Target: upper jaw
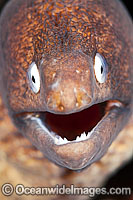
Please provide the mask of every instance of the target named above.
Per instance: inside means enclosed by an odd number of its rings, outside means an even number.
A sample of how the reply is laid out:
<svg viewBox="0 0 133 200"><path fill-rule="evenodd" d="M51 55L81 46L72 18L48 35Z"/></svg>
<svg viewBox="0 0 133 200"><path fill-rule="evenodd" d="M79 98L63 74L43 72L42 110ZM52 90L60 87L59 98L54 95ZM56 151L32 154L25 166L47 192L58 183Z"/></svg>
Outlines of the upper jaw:
<svg viewBox="0 0 133 200"><path fill-rule="evenodd" d="M21 123L22 128L22 132L25 136L29 138L32 143L40 150L43 152L46 157L55 163L64 167L75 170L80 170L91 164L102 157L112 142L118 134L126 122L128 115L128 111L121 102L117 101L109 101L106 107L106 113L93 129L86 134L82 133L80 137L75 138L75 140L69 141L60 137L54 132L49 130L43 122L38 113L29 113L24 116L19 115L17 124Z"/></svg>

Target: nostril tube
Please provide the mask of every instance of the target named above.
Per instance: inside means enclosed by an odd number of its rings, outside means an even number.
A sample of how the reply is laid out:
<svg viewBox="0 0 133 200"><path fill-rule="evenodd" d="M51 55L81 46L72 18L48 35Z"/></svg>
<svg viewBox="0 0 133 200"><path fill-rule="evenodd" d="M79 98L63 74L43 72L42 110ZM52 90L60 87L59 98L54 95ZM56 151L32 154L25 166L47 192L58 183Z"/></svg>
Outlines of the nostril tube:
<svg viewBox="0 0 133 200"><path fill-rule="evenodd" d="M78 91L75 87L74 89L74 91L76 98L76 107L78 108L85 107L85 106L90 104L92 100L91 95L90 97L89 92L85 91L87 90L83 88L79 88Z"/></svg>
<svg viewBox="0 0 133 200"><path fill-rule="evenodd" d="M91 102L90 90L88 88L88 90L84 87L82 86L81 88L80 84L72 80L62 80L58 85L58 87L56 83L56 88L52 85L47 102L48 109L55 112L70 113L77 111L89 105Z"/></svg>

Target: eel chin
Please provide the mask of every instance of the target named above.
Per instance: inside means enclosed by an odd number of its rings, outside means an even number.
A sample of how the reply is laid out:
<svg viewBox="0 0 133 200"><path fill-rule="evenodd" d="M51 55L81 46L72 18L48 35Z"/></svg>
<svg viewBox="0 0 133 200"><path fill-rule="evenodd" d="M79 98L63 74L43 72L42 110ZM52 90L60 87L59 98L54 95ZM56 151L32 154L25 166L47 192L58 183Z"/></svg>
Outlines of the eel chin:
<svg viewBox="0 0 133 200"><path fill-rule="evenodd" d="M48 159L61 166L66 167L70 169L77 170L83 169L102 157L105 153L112 142L118 134L123 127L126 121L128 114L128 110L124 104L117 100L109 100L101 103L95 104L84 110L80 111L76 113L68 114L55 114L48 112L34 112L22 113L16 116L15 124L21 129L23 134L40 150L41 150Z"/></svg>

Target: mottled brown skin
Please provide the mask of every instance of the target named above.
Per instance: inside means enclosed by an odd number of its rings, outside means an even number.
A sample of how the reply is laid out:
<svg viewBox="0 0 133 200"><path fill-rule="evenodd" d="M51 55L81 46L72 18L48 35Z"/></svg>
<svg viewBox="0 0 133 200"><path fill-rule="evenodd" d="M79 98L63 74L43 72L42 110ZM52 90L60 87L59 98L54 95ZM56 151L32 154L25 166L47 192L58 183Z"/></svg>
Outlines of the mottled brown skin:
<svg viewBox="0 0 133 200"><path fill-rule="evenodd" d="M91 164L102 157L112 142L127 122L132 113L133 77L133 70L132 66L133 60L132 54L133 38L132 39L133 31L132 22L125 9L119 1L112 0L112 1L101 0L95 1L56 1L30 0L26 1L20 0L19 1L11 0L1 15L0 26L0 47L1 73L0 86L2 97L11 117L15 124L20 130L47 158L64 167L76 170L84 168ZM67 114L74 113L106 100L121 102L121 108L111 107L109 103L107 110L103 118L95 129L91 137L86 141L71 143L64 145L56 145L50 136L40 128L38 122L24 117L31 113L32 116L36 112L43 112L47 111L57 114ZM102 84L98 83L95 77L93 66L95 53L97 52L104 56L108 64L108 76L106 82ZM29 85L27 77L27 73L29 66L33 61L37 63L41 76L41 87L39 93L34 94ZM56 82L60 83L54 88ZM76 87L76 94L73 92Z"/></svg>

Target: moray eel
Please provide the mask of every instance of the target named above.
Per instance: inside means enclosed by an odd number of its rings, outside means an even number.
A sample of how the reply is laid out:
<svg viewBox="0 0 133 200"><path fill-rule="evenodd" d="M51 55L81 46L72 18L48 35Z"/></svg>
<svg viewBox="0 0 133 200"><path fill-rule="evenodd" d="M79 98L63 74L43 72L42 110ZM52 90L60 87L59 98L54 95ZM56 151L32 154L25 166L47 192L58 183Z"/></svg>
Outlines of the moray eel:
<svg viewBox="0 0 133 200"><path fill-rule="evenodd" d="M132 65L133 61L133 27L131 18L120 1L114 0L55 0L10 0L2 12L0 19L0 89L5 106L8 108L9 114L14 123L21 133L29 139L35 147L41 151L48 159L60 166L75 170L80 170L85 168L101 158L106 152L108 148L125 125L132 113L133 101L133 69Z"/></svg>

